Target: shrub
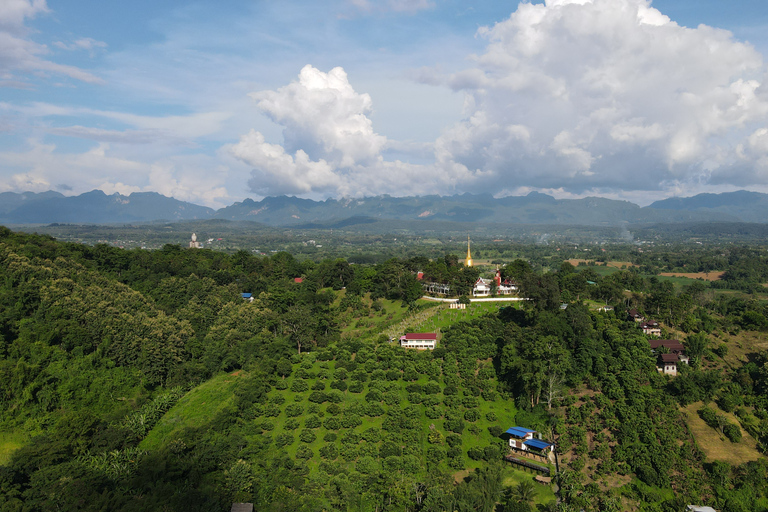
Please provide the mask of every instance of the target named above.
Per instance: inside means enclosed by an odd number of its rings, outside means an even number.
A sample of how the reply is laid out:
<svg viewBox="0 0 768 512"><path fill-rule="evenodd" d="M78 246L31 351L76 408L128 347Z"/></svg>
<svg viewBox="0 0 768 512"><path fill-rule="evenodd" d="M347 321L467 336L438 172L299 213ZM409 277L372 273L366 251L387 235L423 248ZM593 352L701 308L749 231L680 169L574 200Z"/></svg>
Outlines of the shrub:
<svg viewBox="0 0 768 512"><path fill-rule="evenodd" d="M422 403L424 396L420 393L409 393L408 396L408 401L414 404L417 404Z"/></svg>
<svg viewBox="0 0 768 512"><path fill-rule="evenodd" d="M304 412L304 407L298 404L291 404L286 407L285 411L287 417L291 418L301 416Z"/></svg>
<svg viewBox="0 0 768 512"><path fill-rule="evenodd" d="M345 428L353 428L358 426L362 424L362 420L359 416L352 414L348 415L344 415L340 418L342 427Z"/></svg>
<svg viewBox="0 0 768 512"><path fill-rule="evenodd" d="M478 400L476 397L472 396L467 396L462 399L462 404L467 408L475 408L479 406Z"/></svg>
<svg viewBox="0 0 768 512"><path fill-rule="evenodd" d="M375 389L371 389L365 396L365 400L368 402L380 402L382 399L382 394L379 390Z"/></svg>
<svg viewBox="0 0 768 512"><path fill-rule="evenodd" d="M309 387L308 383L304 380L299 379L295 379L292 384L290 388L292 392L302 392L306 391L310 388Z"/></svg>
<svg viewBox="0 0 768 512"><path fill-rule="evenodd" d="M297 449L296 456L296 458L303 459L311 459L314 455L313 451L308 446L302 445Z"/></svg>
<svg viewBox="0 0 768 512"><path fill-rule="evenodd" d="M307 417L304 423L305 428L309 428L312 429L320 427L321 423L320 419L316 416L312 415Z"/></svg>
<svg viewBox="0 0 768 512"><path fill-rule="evenodd" d="M486 414L486 420L490 422L494 422L498 419L496 414L494 412L490 412Z"/></svg>
<svg viewBox="0 0 768 512"><path fill-rule="evenodd" d="M742 434L740 428L736 425L732 423L729 423L723 427L723 433L731 442L736 443L740 442L742 438Z"/></svg>
<svg viewBox="0 0 768 512"><path fill-rule="evenodd" d="M334 389L338 390L343 392L343 391L347 390L348 386L346 382L342 380L338 380L340 381L332 381L330 385L331 388Z"/></svg>
<svg viewBox="0 0 768 512"><path fill-rule="evenodd" d="M322 458L328 460L333 460L337 458L339 454L338 450L334 444L327 444L320 449L319 453Z"/></svg>
<svg viewBox="0 0 768 512"><path fill-rule="evenodd" d="M478 420L480 415L478 411L474 409L470 409L464 412L464 419L470 422L474 422Z"/></svg>
<svg viewBox="0 0 768 512"><path fill-rule="evenodd" d="M395 474L399 472L402 466L402 462L400 457L392 455L385 458L382 462L382 469L388 473Z"/></svg>
<svg viewBox="0 0 768 512"><path fill-rule="evenodd" d="M321 391L325 391L326 387L325 383L321 380L316 380L314 384L312 386L312 390Z"/></svg>
<svg viewBox="0 0 768 512"><path fill-rule="evenodd" d="M444 437L439 431L435 430L431 430L428 434L428 442L431 444L442 444L444 440Z"/></svg>
<svg viewBox="0 0 768 512"><path fill-rule="evenodd" d="M317 403L319 404L324 402L328 399L325 393L321 391L314 391L309 395L308 400L311 402Z"/></svg>
<svg viewBox="0 0 768 512"><path fill-rule="evenodd" d="M337 438L337 434L333 432L329 432L324 435L323 440L323 441L327 443L331 443L335 442Z"/></svg>
<svg viewBox="0 0 768 512"><path fill-rule="evenodd" d="M294 436L290 434L286 433L282 433L277 435L275 439L275 443L277 447L281 447L289 445L294 442Z"/></svg>
<svg viewBox="0 0 768 512"><path fill-rule="evenodd" d="M377 471L378 465L376 461L373 457L369 456L362 456L356 464L356 468L360 473L365 474L371 474Z"/></svg>
<svg viewBox="0 0 768 512"><path fill-rule="evenodd" d="M364 386L362 382L357 381L353 381L348 387L348 391L352 393L360 393L364 390Z"/></svg>
<svg viewBox="0 0 768 512"><path fill-rule="evenodd" d="M697 411L702 420L708 425L713 428L718 428L718 423L717 414L714 410L706 406L701 408Z"/></svg>
<svg viewBox="0 0 768 512"><path fill-rule="evenodd" d="M341 426L341 421L339 418L335 417L328 417L323 423L324 427L328 430L337 430L342 427Z"/></svg>
<svg viewBox="0 0 768 512"><path fill-rule="evenodd" d="M377 403L372 403L365 407L365 415L372 417L378 417L384 414L385 411L381 405Z"/></svg>
<svg viewBox="0 0 768 512"><path fill-rule="evenodd" d="M299 423L297 419L293 418L290 418L285 421L284 425L284 429L287 430L295 430L299 427Z"/></svg>
<svg viewBox="0 0 768 512"><path fill-rule="evenodd" d="M383 400L386 404L390 406L394 406L399 405L400 401L400 396L398 392L390 391L392 392L387 392L383 394Z"/></svg>
<svg viewBox="0 0 768 512"><path fill-rule="evenodd" d="M428 381L423 387L423 393L430 395L439 394L441 390L440 385L437 383L433 381Z"/></svg>
<svg viewBox="0 0 768 512"><path fill-rule="evenodd" d="M448 465L453 469L459 470L464 469L465 465L465 461L463 457L464 456L458 455L460 456L456 456L449 459Z"/></svg>
<svg viewBox="0 0 768 512"><path fill-rule="evenodd" d="M332 390L328 393L326 393L326 400L330 402L338 404L339 403L343 402L344 398L343 393L337 390Z"/></svg>
<svg viewBox="0 0 768 512"><path fill-rule="evenodd" d="M500 458L502 454L502 445L489 445L483 448L483 458L487 461L491 461Z"/></svg>
<svg viewBox="0 0 768 512"><path fill-rule="evenodd" d="M448 434L446 437L446 441L448 445L452 447L461 446L462 442L462 440L461 436L454 434Z"/></svg>
<svg viewBox="0 0 768 512"><path fill-rule="evenodd" d="M315 441L317 436L316 435L313 431L308 429L303 429L299 435L299 440L304 443L311 443Z"/></svg>
<svg viewBox="0 0 768 512"><path fill-rule="evenodd" d="M467 455L468 455L470 459L477 461L478 460L484 459L484 453L482 449L475 447L477 448L472 448L468 450Z"/></svg>
<svg viewBox="0 0 768 512"><path fill-rule="evenodd" d="M381 438L381 430L374 428L369 428L363 431L361 435L362 439L369 443L377 443Z"/></svg>
<svg viewBox="0 0 768 512"><path fill-rule="evenodd" d="M449 430L458 434L462 433L465 427L465 422L461 419L453 418L445 421L445 429Z"/></svg>
<svg viewBox="0 0 768 512"><path fill-rule="evenodd" d="M336 415L340 413L341 412L341 408L338 404L334 403L332 403L327 407L326 412L331 415Z"/></svg>
<svg viewBox="0 0 768 512"><path fill-rule="evenodd" d="M274 385L275 389L280 390L284 390L288 389L288 385L287 381L281 379L274 383Z"/></svg>

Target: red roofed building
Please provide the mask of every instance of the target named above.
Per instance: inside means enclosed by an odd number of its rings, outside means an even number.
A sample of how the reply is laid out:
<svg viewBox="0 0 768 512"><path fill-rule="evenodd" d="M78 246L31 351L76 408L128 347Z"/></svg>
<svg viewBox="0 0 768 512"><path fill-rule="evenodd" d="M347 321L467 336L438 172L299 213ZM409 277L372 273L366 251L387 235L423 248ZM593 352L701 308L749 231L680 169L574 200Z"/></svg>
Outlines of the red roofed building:
<svg viewBox="0 0 768 512"><path fill-rule="evenodd" d="M675 354L669 353L667 354L660 354L657 363L657 370L661 373L668 375L673 375L673 376L677 374L678 356Z"/></svg>
<svg viewBox="0 0 768 512"><path fill-rule="evenodd" d="M407 333L399 339L402 347L407 348L414 348L422 350L432 350L436 347L437 333Z"/></svg>
<svg viewBox="0 0 768 512"><path fill-rule="evenodd" d="M651 349L654 354L658 354L657 363L657 370L661 373L672 375L676 375L679 362L689 364L689 358L684 352L684 345L678 340L649 340L649 344ZM667 353L659 353L662 347L666 349Z"/></svg>

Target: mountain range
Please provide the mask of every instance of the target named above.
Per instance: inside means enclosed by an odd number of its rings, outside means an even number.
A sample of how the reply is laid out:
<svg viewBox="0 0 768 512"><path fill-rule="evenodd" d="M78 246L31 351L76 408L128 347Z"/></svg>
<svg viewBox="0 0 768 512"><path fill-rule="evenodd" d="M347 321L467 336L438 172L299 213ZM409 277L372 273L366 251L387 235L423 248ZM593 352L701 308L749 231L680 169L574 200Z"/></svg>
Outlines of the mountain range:
<svg viewBox="0 0 768 512"><path fill-rule="evenodd" d="M127 196L94 190L77 196L66 196L57 192L0 193L0 223L12 225L63 223L70 224L126 224L215 219L256 222L276 227L336 228L387 221L441 221L492 224L527 224L609 226L624 224L700 222L741 222L768 223L768 194L744 191L670 198L655 202L645 208L627 201L593 197L578 199L558 199L542 193L532 192L525 196L494 197L488 194L467 194L448 196L392 197L387 195L354 199L347 198L318 201L287 196L267 197L259 201L248 199L217 210L168 197L152 192L133 193Z"/></svg>

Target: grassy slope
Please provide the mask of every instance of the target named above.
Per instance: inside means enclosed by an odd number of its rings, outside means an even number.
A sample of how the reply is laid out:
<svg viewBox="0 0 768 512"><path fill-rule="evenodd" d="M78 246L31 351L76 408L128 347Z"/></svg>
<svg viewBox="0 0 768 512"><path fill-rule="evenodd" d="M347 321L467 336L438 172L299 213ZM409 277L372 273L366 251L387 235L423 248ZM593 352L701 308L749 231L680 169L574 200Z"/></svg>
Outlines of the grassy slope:
<svg viewBox="0 0 768 512"><path fill-rule="evenodd" d="M150 450L159 448L166 442L173 439L175 434L188 427L199 427L207 423L215 414L233 401L233 393L240 374L236 373L219 375L196 387L186 394L173 408L169 410L141 443L140 448Z"/></svg>
<svg viewBox="0 0 768 512"><path fill-rule="evenodd" d="M749 461L756 460L762 455L756 448L756 441L742 429L742 440L738 443L733 443L723 436L719 431L708 426L699 416L696 412L704 405L700 402L696 402L682 409L683 415L697 443L706 455L708 461L723 461L733 465L739 465ZM726 417L730 422L739 425L738 419L732 414L723 412L713 402L707 405Z"/></svg>

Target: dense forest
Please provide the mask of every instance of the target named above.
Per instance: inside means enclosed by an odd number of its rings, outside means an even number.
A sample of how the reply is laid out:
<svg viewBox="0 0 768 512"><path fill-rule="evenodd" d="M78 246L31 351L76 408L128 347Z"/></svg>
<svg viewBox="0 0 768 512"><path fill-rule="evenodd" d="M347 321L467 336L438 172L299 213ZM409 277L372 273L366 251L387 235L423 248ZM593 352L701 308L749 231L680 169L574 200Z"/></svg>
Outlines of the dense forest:
<svg viewBox="0 0 768 512"><path fill-rule="evenodd" d="M503 277L517 281L526 300L496 308L478 317L450 317L443 307L424 301L417 271L430 281L448 284L456 296L468 294L482 270L464 266L457 256L390 258L368 263L339 259L299 260L285 251L266 256L187 249L172 244L154 251L59 242L48 236L0 231L0 511L73 510L226 511L235 502L252 502L257 510L441 511L616 510L679 511L689 504L707 504L726 512L768 510L768 359L766 302L755 292L768 278L763 248L668 248L640 253L630 247L612 250L630 265L610 273L601 272L600 261L573 266L567 252L535 246L510 248L509 253L531 255L498 262ZM532 475L509 467L504 431L517 423L535 429L556 442L559 458L552 487L532 483ZM683 340L691 361L674 377L659 374L646 337L625 313L632 307L661 322L664 336ZM383 328L430 315L449 319L435 351L410 351L391 343ZM739 460L710 457L692 425L698 421L717 442L752 453ZM656 274L678 270L726 272L718 282L694 281L678 286Z"/></svg>

